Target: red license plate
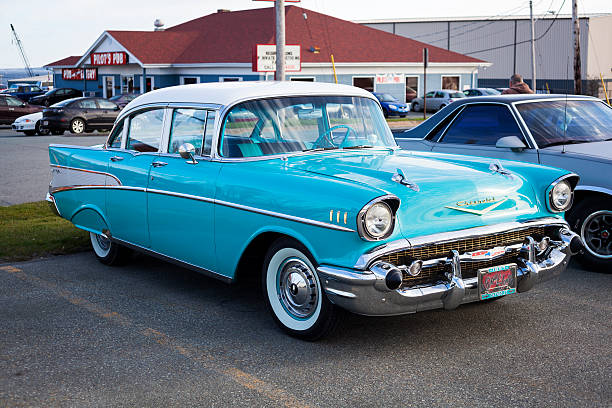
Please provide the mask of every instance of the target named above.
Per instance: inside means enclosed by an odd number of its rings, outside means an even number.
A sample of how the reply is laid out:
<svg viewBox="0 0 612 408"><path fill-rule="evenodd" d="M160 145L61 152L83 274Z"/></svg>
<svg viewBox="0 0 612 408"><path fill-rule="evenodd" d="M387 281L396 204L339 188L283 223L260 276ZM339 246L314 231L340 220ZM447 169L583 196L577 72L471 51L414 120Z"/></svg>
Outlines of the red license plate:
<svg viewBox="0 0 612 408"><path fill-rule="evenodd" d="M507 264L505 265L495 266L478 270L478 287L480 299L482 300L516 293L517 279L517 264Z"/></svg>

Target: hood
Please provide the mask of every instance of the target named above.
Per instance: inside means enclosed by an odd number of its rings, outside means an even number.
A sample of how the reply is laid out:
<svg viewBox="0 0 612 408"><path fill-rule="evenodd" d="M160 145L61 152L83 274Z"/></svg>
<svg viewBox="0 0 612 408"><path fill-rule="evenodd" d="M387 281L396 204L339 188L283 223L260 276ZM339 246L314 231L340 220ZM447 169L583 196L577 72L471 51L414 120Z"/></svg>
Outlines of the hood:
<svg viewBox="0 0 612 408"><path fill-rule="evenodd" d="M25 121L27 119L34 121L40 120L42 117L42 112L36 112L34 113L25 115L20 117L15 120L15 122Z"/></svg>
<svg viewBox="0 0 612 408"><path fill-rule="evenodd" d="M603 141L599 142L592 142L575 144L571 144L563 146L554 146L541 149L544 152L571 156L575 158L592 159L607 162L612 162L612 141Z"/></svg>
<svg viewBox="0 0 612 408"><path fill-rule="evenodd" d="M519 175L506 176L490 171L487 163L475 161L465 162L462 156L421 154L417 152L363 149L358 151L335 151L319 155L294 157L289 159L289 166L309 172L351 181L378 188L381 195L392 194L400 198L401 202L396 219L405 238L490 224L532 218L540 211L532 187ZM400 169L409 182L418 185L418 192L391 179Z"/></svg>

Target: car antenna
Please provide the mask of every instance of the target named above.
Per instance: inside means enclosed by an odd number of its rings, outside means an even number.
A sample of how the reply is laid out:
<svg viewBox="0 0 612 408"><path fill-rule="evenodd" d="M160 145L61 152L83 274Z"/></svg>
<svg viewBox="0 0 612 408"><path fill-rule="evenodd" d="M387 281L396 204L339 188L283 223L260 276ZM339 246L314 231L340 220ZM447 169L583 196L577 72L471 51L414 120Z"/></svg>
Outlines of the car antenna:
<svg viewBox="0 0 612 408"><path fill-rule="evenodd" d="M569 58L568 56L566 67L566 82L565 103L564 109L563 128L563 140L565 141L566 137L567 123L567 110L568 98L569 88L568 90L569 82ZM566 143L562 144L562 154L566 154L565 146L566 148Z"/></svg>

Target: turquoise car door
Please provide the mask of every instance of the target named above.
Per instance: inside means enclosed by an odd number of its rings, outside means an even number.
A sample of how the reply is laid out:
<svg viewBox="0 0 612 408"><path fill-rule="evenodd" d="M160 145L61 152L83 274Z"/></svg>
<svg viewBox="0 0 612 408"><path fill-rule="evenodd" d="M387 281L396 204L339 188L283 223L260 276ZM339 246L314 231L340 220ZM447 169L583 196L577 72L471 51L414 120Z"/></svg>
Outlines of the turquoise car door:
<svg viewBox="0 0 612 408"><path fill-rule="evenodd" d="M538 163L538 152L529 145L509 107L503 104L466 104L446 127L434 141L432 151L440 153L446 153L488 157ZM525 149L515 149L500 147L496 147L496 143L501 137L515 136L524 143Z"/></svg>
<svg viewBox="0 0 612 408"><path fill-rule="evenodd" d="M161 151L168 150L153 161L148 184L148 221L150 234L151 250L211 271L215 271L215 248L213 227L215 186L222 163L210 160L210 144L214 130L215 112L202 109L175 108L167 116L169 121L167 144ZM195 148L194 161L183 158L178 154L179 147L188 143Z"/></svg>
<svg viewBox="0 0 612 408"><path fill-rule="evenodd" d="M144 247L150 246L147 218L147 201L146 190L152 163L157 157L163 128L164 108L140 111L133 114L122 123L114 127L117 132L119 126L124 129L120 137L127 139L117 144L115 139L111 138L109 148L113 150L109 160L108 172L120 185L107 189L106 202L107 214L110 226L110 231L113 237Z"/></svg>

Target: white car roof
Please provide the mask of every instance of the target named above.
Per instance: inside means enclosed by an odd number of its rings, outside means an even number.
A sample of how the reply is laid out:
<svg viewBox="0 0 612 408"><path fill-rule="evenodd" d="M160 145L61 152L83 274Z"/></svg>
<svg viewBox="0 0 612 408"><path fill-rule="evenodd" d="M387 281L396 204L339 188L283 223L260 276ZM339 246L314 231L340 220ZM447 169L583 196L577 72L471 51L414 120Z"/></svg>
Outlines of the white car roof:
<svg viewBox="0 0 612 408"><path fill-rule="evenodd" d="M360 88L346 85L298 81L285 81L281 82L271 81L241 81L237 82L223 82L207 83L169 87L149 92L131 101L125 108L125 112L142 105L158 103L216 104L225 106L238 101L271 97L288 96L331 95L365 97L375 100L377 99L369 92Z"/></svg>

